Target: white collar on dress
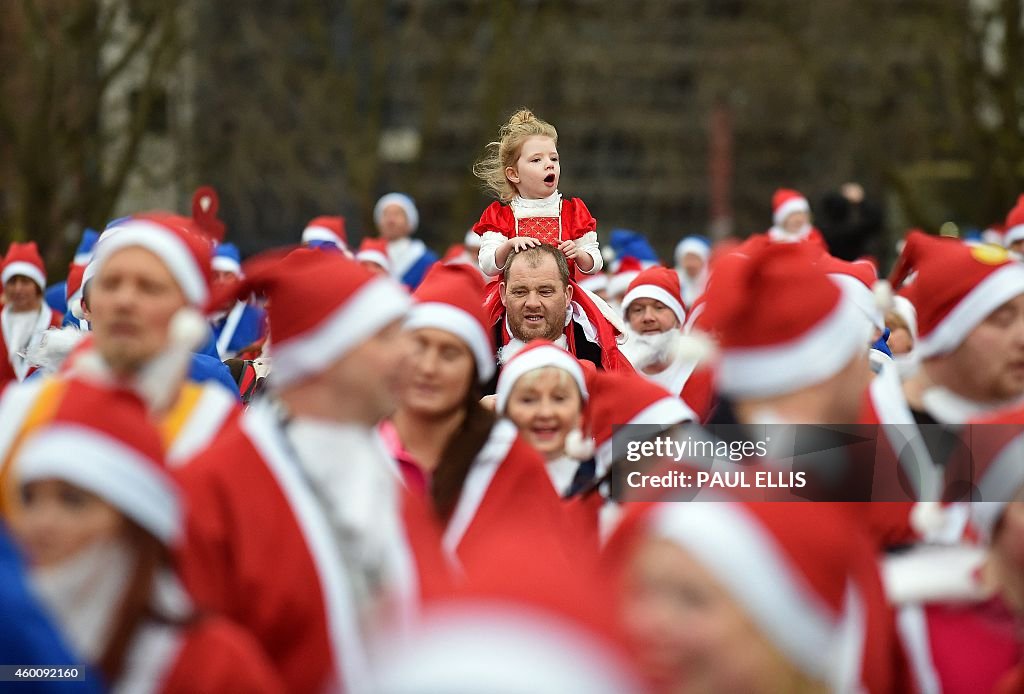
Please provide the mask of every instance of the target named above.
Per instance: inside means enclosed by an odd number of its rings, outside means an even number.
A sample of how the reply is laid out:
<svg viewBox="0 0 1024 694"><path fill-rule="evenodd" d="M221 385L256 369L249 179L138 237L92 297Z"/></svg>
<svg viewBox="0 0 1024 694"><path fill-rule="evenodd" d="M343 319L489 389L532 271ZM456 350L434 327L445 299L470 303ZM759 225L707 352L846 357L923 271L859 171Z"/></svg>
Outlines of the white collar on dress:
<svg viewBox="0 0 1024 694"><path fill-rule="evenodd" d="M541 199L526 199L517 195L510 203L515 218L550 217L556 217L560 215L561 195L557 190L550 195Z"/></svg>

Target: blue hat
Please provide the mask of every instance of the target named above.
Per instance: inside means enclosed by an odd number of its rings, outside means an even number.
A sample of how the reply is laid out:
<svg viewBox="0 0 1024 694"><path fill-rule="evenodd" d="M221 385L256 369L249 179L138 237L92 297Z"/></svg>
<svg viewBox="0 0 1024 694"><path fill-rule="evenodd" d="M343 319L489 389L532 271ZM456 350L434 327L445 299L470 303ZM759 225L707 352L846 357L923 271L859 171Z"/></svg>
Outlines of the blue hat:
<svg viewBox="0 0 1024 694"><path fill-rule="evenodd" d="M614 251L616 259L629 256L646 263L659 263L659 257L642 233L626 229L612 229L610 236L610 245Z"/></svg>
<svg viewBox="0 0 1024 694"><path fill-rule="evenodd" d="M99 233L95 230L91 228L86 228L76 249L73 264L78 265L86 265L91 259L94 246L99 237Z"/></svg>
<svg viewBox="0 0 1024 694"><path fill-rule="evenodd" d="M217 245L211 261L211 266L214 271L231 273L240 276L242 275L240 250L233 243L222 243Z"/></svg>

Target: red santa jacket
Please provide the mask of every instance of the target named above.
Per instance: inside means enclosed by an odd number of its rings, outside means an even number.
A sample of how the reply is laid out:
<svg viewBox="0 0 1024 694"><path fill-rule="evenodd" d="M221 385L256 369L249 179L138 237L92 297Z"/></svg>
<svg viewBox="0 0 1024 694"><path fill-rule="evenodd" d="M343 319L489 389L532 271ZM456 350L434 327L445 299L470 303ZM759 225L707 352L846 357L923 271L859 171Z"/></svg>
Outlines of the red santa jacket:
<svg viewBox="0 0 1024 694"><path fill-rule="evenodd" d="M254 634L291 691L321 691L336 685L347 691L361 691L366 681L368 664L360 630L359 616L335 535L280 428L277 417L266 404L256 404L229 427L214 445L180 470L179 476L190 510L187 539L178 561L182 577L199 605L222 613ZM397 550L408 552L420 594L429 594L439 579L440 554L436 532L423 508L407 502L404 508L407 546Z"/></svg>
<svg viewBox="0 0 1024 694"><path fill-rule="evenodd" d="M11 362L11 356L8 350L8 338L6 326L6 321L0 321L1 325L0 330L0 392L7 384L18 380L17 376ZM63 317L44 303L39 309L39 316L35 328L35 332L41 332L50 328L59 328L62 323ZM1 314L7 309L0 309ZM30 368L29 373L34 370Z"/></svg>
<svg viewBox="0 0 1024 694"><path fill-rule="evenodd" d="M474 460L464 482L460 495L443 531L442 545L445 552L468 576L484 569L495 540L510 527L527 534L546 549L566 558L568 566L578 546L578 526L567 518L560 499L552 486L541 456L521 438L514 424L507 420L499 420L493 427L486 442Z"/></svg>

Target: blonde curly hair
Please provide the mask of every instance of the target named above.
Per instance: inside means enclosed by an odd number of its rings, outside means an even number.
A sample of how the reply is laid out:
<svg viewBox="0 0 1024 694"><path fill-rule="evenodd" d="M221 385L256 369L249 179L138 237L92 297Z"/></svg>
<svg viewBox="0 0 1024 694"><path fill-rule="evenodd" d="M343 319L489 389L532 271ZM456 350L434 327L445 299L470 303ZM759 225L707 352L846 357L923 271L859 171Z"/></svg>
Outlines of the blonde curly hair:
<svg viewBox="0 0 1024 694"><path fill-rule="evenodd" d="M558 136L554 126L536 117L532 111L524 108L516 111L502 127L499 132L499 140L487 144L487 154L473 165L473 172L484 184L486 188L494 192L501 201L507 202L513 199L517 193L515 186L506 178L505 169L514 166L520 155L524 142L531 137L537 136L550 137L557 144Z"/></svg>

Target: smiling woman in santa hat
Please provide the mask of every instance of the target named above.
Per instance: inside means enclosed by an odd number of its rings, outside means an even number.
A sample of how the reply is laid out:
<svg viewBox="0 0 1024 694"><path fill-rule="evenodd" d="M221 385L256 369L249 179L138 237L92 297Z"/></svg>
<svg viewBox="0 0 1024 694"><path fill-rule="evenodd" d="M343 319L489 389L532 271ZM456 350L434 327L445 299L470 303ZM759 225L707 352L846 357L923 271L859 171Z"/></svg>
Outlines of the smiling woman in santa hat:
<svg viewBox="0 0 1024 694"><path fill-rule="evenodd" d="M512 422L498 420L480 404L480 385L492 378L495 368L494 348L482 306L483 281L475 270L465 265L438 265L429 273L414 295L416 302L404 326L415 344L396 414L381 429L409 484L428 493L434 510L444 526L443 546L456 561L493 538L491 531L496 521L514 517L557 533L565 520L559 502L545 473L542 459L523 439Z"/></svg>
<svg viewBox="0 0 1024 694"><path fill-rule="evenodd" d="M20 449L14 461L24 506L12 521L15 534L30 557L32 584L77 653L97 668L108 685L115 690L141 692L283 691L282 685L251 637L222 619L199 617L171 568L169 551L182 536L183 514L178 488L165 468L160 434L147 418L144 404L132 393L75 381L49 424L35 431Z"/></svg>
<svg viewBox="0 0 1024 694"><path fill-rule="evenodd" d="M538 340L532 342L506 365L498 381L496 397L496 413L507 417L518 427L521 435L545 458L547 472L557 493L563 497L570 491L580 466L580 459L590 458L592 451L577 445L584 409L589 395L582 364L566 351L548 342ZM577 436L569 436L575 431Z"/></svg>

